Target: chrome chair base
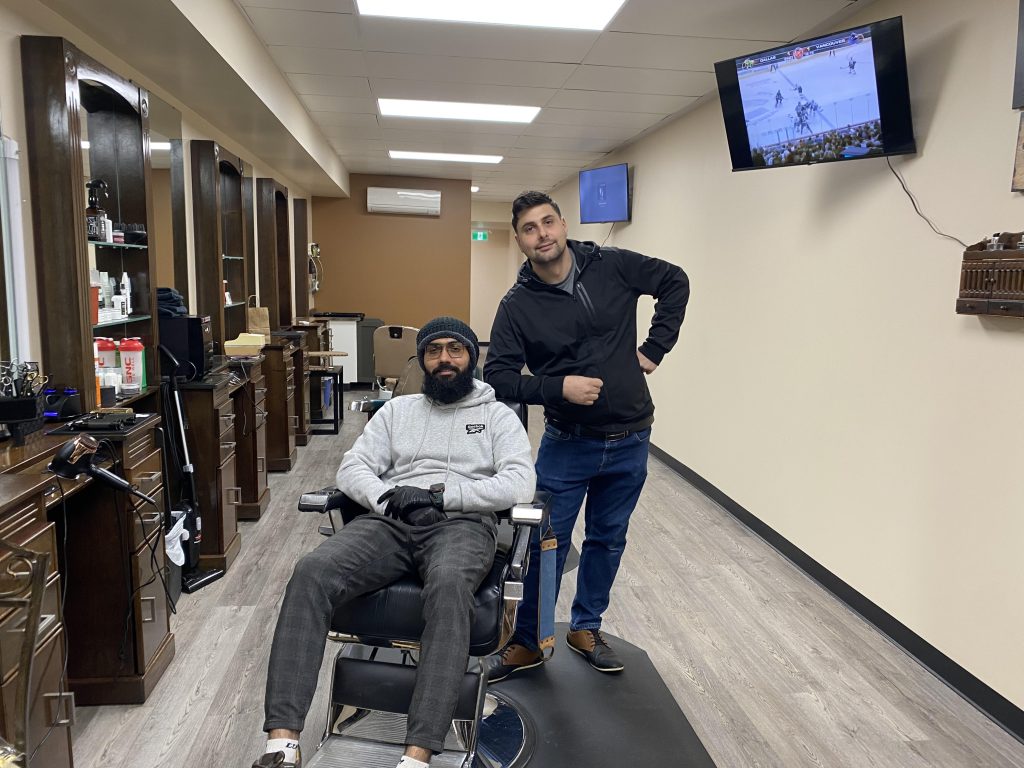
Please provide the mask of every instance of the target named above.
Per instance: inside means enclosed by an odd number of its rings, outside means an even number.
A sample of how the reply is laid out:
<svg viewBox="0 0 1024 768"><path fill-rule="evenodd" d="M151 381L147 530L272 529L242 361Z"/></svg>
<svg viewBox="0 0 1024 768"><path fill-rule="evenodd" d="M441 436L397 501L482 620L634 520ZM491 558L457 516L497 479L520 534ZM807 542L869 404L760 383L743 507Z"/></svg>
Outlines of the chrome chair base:
<svg viewBox="0 0 1024 768"><path fill-rule="evenodd" d="M466 751L465 735L469 732L469 722L456 721L446 739L444 752L437 755L431 761L432 768L523 768L532 756L536 738L534 724L525 712L520 712L515 704L498 692L486 694L483 718L480 725L476 754L471 756ZM333 705L330 733L310 759L303 762L307 768L394 768L403 754L406 723L406 715L355 709Z"/></svg>

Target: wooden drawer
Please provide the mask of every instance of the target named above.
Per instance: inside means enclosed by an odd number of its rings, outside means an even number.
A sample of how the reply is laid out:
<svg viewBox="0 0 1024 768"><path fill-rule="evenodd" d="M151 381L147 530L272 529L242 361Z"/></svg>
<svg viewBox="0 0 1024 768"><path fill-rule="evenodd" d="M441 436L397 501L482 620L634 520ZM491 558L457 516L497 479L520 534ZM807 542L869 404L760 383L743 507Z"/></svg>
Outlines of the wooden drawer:
<svg viewBox="0 0 1024 768"><path fill-rule="evenodd" d="M24 641L24 625L28 607L7 608L0 622L0 676L6 682L17 670ZM60 577L56 574L52 574L44 592L37 639L37 647L41 646L61 622L60 609Z"/></svg>
<svg viewBox="0 0 1024 768"><path fill-rule="evenodd" d="M140 492L152 496L154 491L163 484L162 450L158 448L133 467L125 470L125 476L129 483L137 487Z"/></svg>
<svg viewBox="0 0 1024 768"><path fill-rule="evenodd" d="M42 522L44 518L42 511L42 496L34 495L4 514L0 526L0 537L5 539L18 546L22 546L26 539L24 535L19 535L18 531L22 531L33 522Z"/></svg>
<svg viewBox="0 0 1024 768"><path fill-rule="evenodd" d="M230 440L234 434L234 427L236 416L229 408L222 411L218 411L218 417L219 425L217 428L217 433L221 441Z"/></svg>
<svg viewBox="0 0 1024 768"><path fill-rule="evenodd" d="M131 513L132 517L130 526L131 534L130 548L135 549L148 539L152 538L158 529L163 527L165 513L163 487L158 486L148 493L158 502L155 507L139 500L134 500L130 503L138 505L136 513Z"/></svg>
<svg viewBox="0 0 1024 768"><path fill-rule="evenodd" d="M226 544L232 540L237 529L237 505L241 503L241 489L237 484L235 456L232 454L218 469L217 483L221 498L221 542Z"/></svg>
<svg viewBox="0 0 1024 768"><path fill-rule="evenodd" d="M131 562L134 596L133 602L136 637L136 673L144 674L156 652L164 641L169 631L168 606L162 583L155 571L164 569L165 563L164 538L158 534L153 541L155 548L155 558L148 545L144 546L132 555Z"/></svg>
<svg viewBox="0 0 1024 768"><path fill-rule="evenodd" d="M28 747L30 751L35 750L46 736L46 744L34 755L32 766L58 766L71 764L69 728L74 722L74 695L68 691L61 691L65 637L62 631L53 634L37 651L33 661L30 689ZM5 718L9 723L17 710L16 703L18 676L14 675L2 685L2 699ZM52 725L55 730L47 736Z"/></svg>
<svg viewBox="0 0 1024 768"><path fill-rule="evenodd" d="M956 306L956 312L960 314L987 314L989 302L985 299L967 298L957 299Z"/></svg>
<svg viewBox="0 0 1024 768"><path fill-rule="evenodd" d="M232 440L225 440L223 434L219 446L220 450L218 463L222 464L226 460L235 453L236 443ZM235 436L232 429L231 437Z"/></svg>
<svg viewBox="0 0 1024 768"><path fill-rule="evenodd" d="M123 459L124 470L128 471L147 458L157 446L154 429L146 429L125 439L123 446Z"/></svg>
<svg viewBox="0 0 1024 768"><path fill-rule="evenodd" d="M267 390L267 386L258 386L254 388L254 400L256 405L260 405L265 402L266 398Z"/></svg>
<svg viewBox="0 0 1024 768"><path fill-rule="evenodd" d="M36 552L50 554L47 569L47 579L52 574L57 572L57 558L56 543L53 524L37 520L33 520L26 526L17 530L8 540L17 546ZM0 557L0 592L17 590L24 580L7 574L8 563L11 557L10 553L2 553ZM22 563L20 567L15 565L16 571L23 571L26 566Z"/></svg>
<svg viewBox="0 0 1024 768"><path fill-rule="evenodd" d="M1024 317L1024 301L1002 300L993 298L988 301L988 313L991 315L998 315L1014 317Z"/></svg>

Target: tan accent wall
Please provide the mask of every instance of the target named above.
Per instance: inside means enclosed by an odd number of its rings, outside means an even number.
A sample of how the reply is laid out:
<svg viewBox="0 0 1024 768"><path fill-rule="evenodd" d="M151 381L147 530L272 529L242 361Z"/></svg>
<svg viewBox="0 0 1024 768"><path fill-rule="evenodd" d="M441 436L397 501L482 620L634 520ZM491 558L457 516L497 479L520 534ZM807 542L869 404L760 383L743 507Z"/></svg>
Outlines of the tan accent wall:
<svg viewBox="0 0 1024 768"><path fill-rule="evenodd" d="M357 312L382 319L386 323L419 327L434 316L448 314L469 322L471 257L470 226L470 182L463 180L351 174L351 198L343 199L313 197L312 205L312 241L320 243L324 274L315 302L318 310ZM371 186L441 190L441 217L367 213L366 208L366 188Z"/></svg>
<svg viewBox="0 0 1024 768"><path fill-rule="evenodd" d="M617 226L608 242L675 262L691 276L692 296L680 342L648 380L657 406L653 440L919 635L1018 706L1024 706L1024 602L1019 597L1024 578L1024 475L1019 385L1024 379L1024 319L955 315L962 247L930 232L881 158L732 174L719 102L711 98L692 112L609 159L634 166L633 222ZM1009 191L1020 115L1011 109L1018 3L951 0L879 0L842 23L842 27L903 15L918 154L891 160L937 227L971 243L997 230L1020 231L1024 198ZM574 237L602 241L611 225L579 226L576 183L554 190ZM637 316L640 333L645 335L654 305L645 300Z"/></svg>
<svg viewBox="0 0 1024 768"><path fill-rule="evenodd" d="M156 274L156 283L158 287L174 286L174 246L172 222L170 170L166 169L153 169L151 178L153 198L153 215L155 230L154 236L150 238L150 248L155 250Z"/></svg>

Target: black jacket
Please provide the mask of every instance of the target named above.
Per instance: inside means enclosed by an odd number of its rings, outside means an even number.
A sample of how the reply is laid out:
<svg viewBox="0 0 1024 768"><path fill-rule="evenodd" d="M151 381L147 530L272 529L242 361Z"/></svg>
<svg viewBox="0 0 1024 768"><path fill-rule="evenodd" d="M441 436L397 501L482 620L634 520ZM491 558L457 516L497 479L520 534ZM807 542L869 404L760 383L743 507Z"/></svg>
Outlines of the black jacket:
<svg viewBox="0 0 1024 768"><path fill-rule="evenodd" d="M636 314L638 297L651 294L657 301L648 337L638 349L657 365L676 342L689 296L689 281L683 270L673 264L624 249L598 247L594 242L567 241L577 258L573 295L538 279L527 261L521 268L516 282L499 304L492 329L483 379L494 387L499 398L544 405L546 417L609 432L647 428L653 421L654 406L636 355ZM563 378L569 374L600 378L604 383L598 400L591 406L574 405L562 398ZM524 363L532 375L522 375Z"/></svg>

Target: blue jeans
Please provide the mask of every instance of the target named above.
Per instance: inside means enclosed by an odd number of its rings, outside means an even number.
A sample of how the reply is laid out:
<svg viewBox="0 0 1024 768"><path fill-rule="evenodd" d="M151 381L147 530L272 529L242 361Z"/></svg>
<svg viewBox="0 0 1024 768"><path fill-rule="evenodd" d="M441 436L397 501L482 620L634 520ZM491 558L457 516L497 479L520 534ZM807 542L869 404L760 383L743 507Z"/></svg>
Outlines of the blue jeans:
<svg viewBox="0 0 1024 768"><path fill-rule="evenodd" d="M571 541L571 535L585 495L585 539L581 550L576 593L571 612L570 630L598 629L609 602L610 593L625 546L628 524L647 477L647 461L651 429L645 429L615 440L576 436L547 424L540 448L537 463L538 489L551 493L550 520L558 543L556 563L556 596ZM513 641L533 649L538 648L537 627L539 569L539 532L535 531L531 544L531 559L526 578L524 598L519 608Z"/></svg>

